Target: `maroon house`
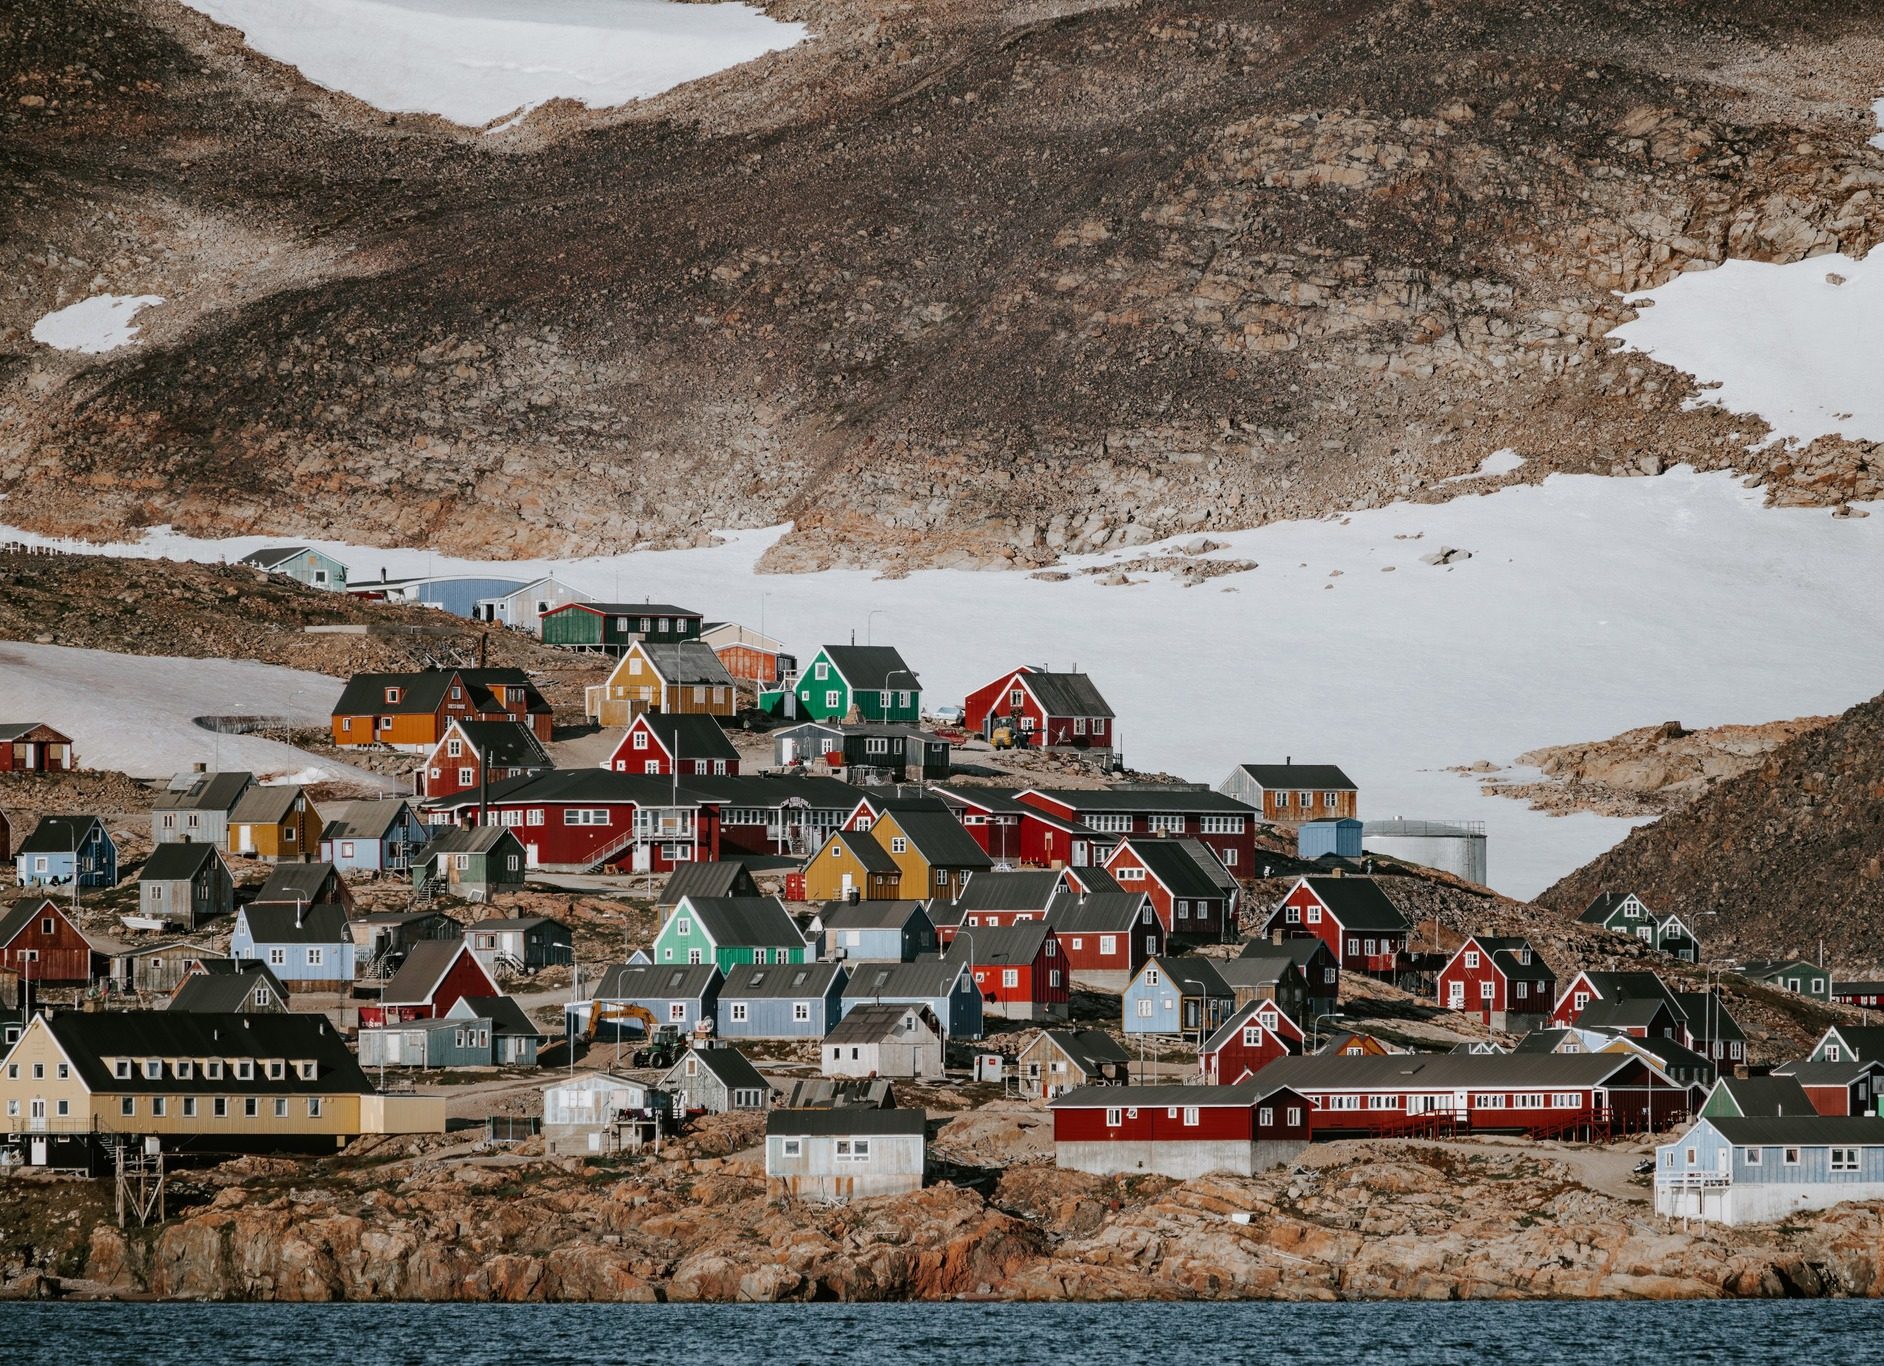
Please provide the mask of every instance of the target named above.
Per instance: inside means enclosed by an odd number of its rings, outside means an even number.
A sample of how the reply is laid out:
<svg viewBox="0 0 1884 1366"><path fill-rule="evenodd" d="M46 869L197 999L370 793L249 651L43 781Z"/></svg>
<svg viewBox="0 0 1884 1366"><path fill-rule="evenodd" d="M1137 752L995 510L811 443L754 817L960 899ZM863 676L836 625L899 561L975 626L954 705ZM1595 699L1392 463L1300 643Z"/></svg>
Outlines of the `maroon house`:
<svg viewBox="0 0 1884 1366"><path fill-rule="evenodd" d="M1374 878L1362 877L1307 876L1300 879L1272 914L1263 932L1272 936L1316 938L1325 944L1343 969L1385 975L1396 970L1411 933L1411 925Z"/></svg>
<svg viewBox="0 0 1884 1366"><path fill-rule="evenodd" d="M637 715L601 766L614 772L658 776L678 774L685 776L738 776L740 768L740 756L718 721L712 715L668 712L646 712Z"/></svg>
<svg viewBox="0 0 1884 1366"><path fill-rule="evenodd" d="M1441 1008L1471 1015L1492 1028L1516 1030L1539 1026L1553 1009L1556 996L1556 977L1523 937L1469 936L1437 975L1437 1001Z"/></svg>
<svg viewBox="0 0 1884 1366"><path fill-rule="evenodd" d="M1207 845L1233 876L1254 876L1257 810L1238 799L1201 787L1163 785L1089 790L1061 789L1028 789L1015 794L1018 801L1104 837L1142 836L1191 837Z"/></svg>
<svg viewBox="0 0 1884 1366"><path fill-rule="evenodd" d="M1079 1088L1051 1102L1057 1167L1107 1174L1152 1172L1184 1179L1219 1171L1246 1176L1293 1157L1311 1137L1307 1100L1293 1091L1255 1080L1232 1086L1095 1086Z"/></svg>
<svg viewBox="0 0 1884 1366"><path fill-rule="evenodd" d="M967 694L964 704L963 729L987 738L997 729L1007 728L1017 746L1042 746L1099 749L1116 749L1116 715L1086 674L1049 672L1024 665Z"/></svg>
<svg viewBox="0 0 1884 1366"><path fill-rule="evenodd" d="M0 772L48 772L72 770L78 766L70 737L41 722L0 723Z"/></svg>
<svg viewBox="0 0 1884 1366"><path fill-rule="evenodd" d="M1289 1056L1299 1050L1263 1022L1262 1006L1274 1007L1272 1002L1252 1002L1238 1011L1206 1039L1198 1053L1203 1082L1210 1085L1236 1085L1249 1079L1270 1063Z"/></svg>
<svg viewBox="0 0 1884 1366"><path fill-rule="evenodd" d="M984 1017L1030 1020L1066 1018L1070 999L1070 973L1054 932L1044 922L1032 921L1004 927L958 931L947 952L948 960L970 964L971 974L981 994Z"/></svg>
<svg viewBox="0 0 1884 1366"><path fill-rule="evenodd" d="M1053 929L1072 975L1101 989L1121 991L1148 959L1166 952L1166 934L1148 898L1143 893L1129 892L1081 894L1062 890L1048 907L1047 922Z"/></svg>
<svg viewBox="0 0 1884 1366"><path fill-rule="evenodd" d="M18 974L23 982L35 986L83 986L92 979L93 948L56 902L48 900L18 902L0 918L0 969Z"/></svg>
<svg viewBox="0 0 1884 1366"><path fill-rule="evenodd" d="M462 997L495 997L503 995L496 982L474 955L469 944L463 939L421 940L413 946L402 965L385 986L380 1003L360 1009L360 1026L368 1028L443 1017Z"/></svg>

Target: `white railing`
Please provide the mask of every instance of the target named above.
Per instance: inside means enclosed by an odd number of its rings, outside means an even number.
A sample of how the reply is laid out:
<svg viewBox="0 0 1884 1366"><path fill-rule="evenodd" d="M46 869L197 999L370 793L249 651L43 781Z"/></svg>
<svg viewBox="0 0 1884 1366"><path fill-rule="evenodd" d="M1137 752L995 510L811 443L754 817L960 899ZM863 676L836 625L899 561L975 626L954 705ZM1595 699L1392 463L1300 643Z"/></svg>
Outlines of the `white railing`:
<svg viewBox="0 0 1884 1366"><path fill-rule="evenodd" d="M1657 1173L1654 1184L1661 1188L1684 1189L1718 1188L1732 1185L1732 1177L1728 1173L1688 1171L1667 1174Z"/></svg>

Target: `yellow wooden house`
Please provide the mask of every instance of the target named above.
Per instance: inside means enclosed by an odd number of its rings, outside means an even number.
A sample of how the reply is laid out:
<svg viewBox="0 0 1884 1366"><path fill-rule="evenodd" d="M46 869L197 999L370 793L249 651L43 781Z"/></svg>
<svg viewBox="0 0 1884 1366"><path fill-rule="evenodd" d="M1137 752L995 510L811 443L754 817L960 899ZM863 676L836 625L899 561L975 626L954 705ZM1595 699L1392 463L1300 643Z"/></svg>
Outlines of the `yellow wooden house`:
<svg viewBox="0 0 1884 1366"><path fill-rule="evenodd" d="M805 869L805 897L813 903L846 900L897 900L902 874L898 865L871 831L840 830L833 832Z"/></svg>
<svg viewBox="0 0 1884 1366"><path fill-rule="evenodd" d="M311 860L317 856L323 820L301 786L252 784L238 798L228 817L228 852L235 855L271 861Z"/></svg>
<svg viewBox="0 0 1884 1366"><path fill-rule="evenodd" d="M651 711L679 714L702 714L730 720L737 714L738 702L735 680L711 648L699 642L653 643L635 640L623 654L603 684L585 688L585 713L604 727L628 726L638 714Z"/></svg>
<svg viewBox="0 0 1884 1366"><path fill-rule="evenodd" d="M938 804L932 809L890 808L877 818L870 832L899 870L899 898L922 900L955 900L973 874L991 868L992 861L955 815Z"/></svg>

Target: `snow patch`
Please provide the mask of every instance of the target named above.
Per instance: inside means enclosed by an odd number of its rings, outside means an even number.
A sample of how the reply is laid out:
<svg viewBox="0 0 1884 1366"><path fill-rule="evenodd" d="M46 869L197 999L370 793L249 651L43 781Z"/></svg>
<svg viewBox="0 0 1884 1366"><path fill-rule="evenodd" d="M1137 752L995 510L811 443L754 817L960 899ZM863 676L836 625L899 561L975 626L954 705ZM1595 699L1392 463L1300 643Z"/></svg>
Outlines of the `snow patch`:
<svg viewBox="0 0 1884 1366"><path fill-rule="evenodd" d="M1483 478L1499 476L1514 472L1526 463L1525 458L1510 448L1502 448L1485 457L1475 471L1441 480L1440 484L1451 484Z"/></svg>
<svg viewBox="0 0 1884 1366"><path fill-rule="evenodd" d="M1880 99L1873 104L1873 112L1881 131L1873 136L1869 141L1869 145L1880 148L1884 148L1884 99Z"/></svg>
<svg viewBox="0 0 1884 1366"><path fill-rule="evenodd" d="M1340 763L1362 787L1362 816L1485 820L1492 884L1513 895L1532 895L1617 842L1634 822L1583 814L1556 818L1478 791L1478 780L1444 770L1485 757L1501 761L1546 744L1601 737L1675 717L1693 727L1840 711L1878 692L1877 641L1884 633L1884 517L1835 519L1823 510L1771 508L1731 475L1678 467L1654 481L1567 474L1436 505L1400 505L1211 536L1231 555L1263 566L1191 588L1172 573L1143 574L1129 591L1080 574L1060 583L994 571L935 570L887 580L870 570L834 570L808 576L758 575L753 565L786 528L732 531L711 547L559 561L477 563L417 550L370 550L310 541L347 562L400 573L496 571L519 578L551 573L605 601L639 596L686 603L788 640L803 660L820 644L856 638L899 644L934 699L955 700L1019 660L1089 671L1118 713L1127 762L1217 783L1233 763L1288 757ZM280 538L197 541L163 529L136 543L88 550L212 561L236 558ZM1475 555L1445 572L1374 573L1385 566L1412 567L1431 545L1470 546ZM1133 548L1135 557L1180 548L1196 535ZM1112 562L1102 554L1069 559L1070 571ZM322 680L321 715L339 693L338 680ZM226 711L282 710L275 704L229 703Z"/></svg>
<svg viewBox="0 0 1884 1366"><path fill-rule="evenodd" d="M162 296L97 295L47 314L35 322L31 335L34 340L57 349L92 354L104 353L135 341L139 330L133 319L143 308L164 303Z"/></svg>
<svg viewBox="0 0 1884 1366"><path fill-rule="evenodd" d="M1691 406L1710 405L1759 416L1773 428L1769 442L1805 443L1828 433L1866 441L1884 440L1884 252L1873 252L1862 260L1835 253L1782 264L1732 259L1713 269L1687 272L1655 290L1627 300L1644 311L1609 334L1624 341L1624 349L1649 355L1701 380L1711 391L1689 401Z"/></svg>
<svg viewBox="0 0 1884 1366"><path fill-rule="evenodd" d="M253 50L299 69L310 81L387 111L433 113L464 126L481 127L553 99L568 98L591 107L608 107L647 97L795 44L806 36L805 24L776 22L750 5L678 3L673 0L292 0L184 0L191 7L238 30Z"/></svg>

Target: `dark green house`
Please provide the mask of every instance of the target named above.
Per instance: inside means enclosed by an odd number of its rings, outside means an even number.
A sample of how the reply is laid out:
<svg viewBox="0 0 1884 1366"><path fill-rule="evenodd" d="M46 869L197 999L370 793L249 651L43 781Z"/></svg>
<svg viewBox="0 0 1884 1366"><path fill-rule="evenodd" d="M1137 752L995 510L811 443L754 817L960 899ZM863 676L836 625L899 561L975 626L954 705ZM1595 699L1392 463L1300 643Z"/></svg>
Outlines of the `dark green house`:
<svg viewBox="0 0 1884 1366"><path fill-rule="evenodd" d="M544 643L620 653L636 640L659 644L698 640L702 623L702 614L669 604L581 602L565 604L540 615Z"/></svg>
<svg viewBox="0 0 1884 1366"><path fill-rule="evenodd" d="M810 720L844 720L854 707L860 721L916 724L921 716L921 683L894 647L852 646L823 646L801 673L796 686L798 716Z"/></svg>

